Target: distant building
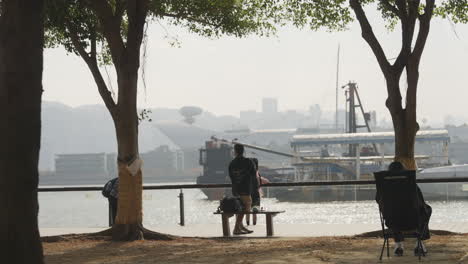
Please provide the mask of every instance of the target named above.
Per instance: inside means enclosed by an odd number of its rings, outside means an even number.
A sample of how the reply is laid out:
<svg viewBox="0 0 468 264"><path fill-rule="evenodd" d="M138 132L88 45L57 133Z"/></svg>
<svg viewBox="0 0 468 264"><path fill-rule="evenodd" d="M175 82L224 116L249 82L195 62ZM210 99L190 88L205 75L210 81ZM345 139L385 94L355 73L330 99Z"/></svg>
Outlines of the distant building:
<svg viewBox="0 0 468 264"><path fill-rule="evenodd" d="M185 157L184 152L180 150L176 150L175 153L175 167L177 171L181 171L185 170Z"/></svg>
<svg viewBox="0 0 468 264"><path fill-rule="evenodd" d="M320 105L316 104L315 105L311 105L309 108L309 112L311 123L311 127L316 127L317 129L320 125L320 123L322 112Z"/></svg>
<svg viewBox="0 0 468 264"><path fill-rule="evenodd" d="M164 169L174 168L174 154L169 148L167 145L162 145L164 146L160 146L153 150L145 153L140 154L141 158L144 160L145 164L144 163L144 168L166 168Z"/></svg>
<svg viewBox="0 0 468 264"><path fill-rule="evenodd" d="M257 118L257 112L254 110L248 110L246 111L240 111L240 120L241 124L246 125L250 123L250 122L254 122Z"/></svg>
<svg viewBox="0 0 468 264"><path fill-rule="evenodd" d="M262 113L265 114L276 114L278 111L278 100L275 98L263 98L262 101Z"/></svg>
<svg viewBox="0 0 468 264"><path fill-rule="evenodd" d="M85 178L89 177L98 178L107 178L108 174L108 169L107 155L104 153L88 153L84 154L57 154L55 157L55 175L58 177L71 177L75 178L76 177Z"/></svg>

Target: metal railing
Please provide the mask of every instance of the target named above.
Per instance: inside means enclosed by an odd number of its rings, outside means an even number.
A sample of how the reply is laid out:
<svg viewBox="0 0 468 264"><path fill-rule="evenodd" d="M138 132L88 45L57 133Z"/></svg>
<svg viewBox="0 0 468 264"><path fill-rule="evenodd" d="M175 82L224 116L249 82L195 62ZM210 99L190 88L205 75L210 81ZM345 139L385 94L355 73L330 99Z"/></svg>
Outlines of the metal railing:
<svg viewBox="0 0 468 264"><path fill-rule="evenodd" d="M344 181L325 181L303 182L295 182L273 183L263 184L262 187L282 187L305 186L324 186L347 185L366 185L375 184L375 180L348 180ZM159 190L182 189L216 188L230 188L232 184L187 184L165 185L157 185L147 184L142 186L144 190ZM80 191L102 191L103 186L59 186L55 187L50 186L46 187L39 187L38 192L57 192ZM416 183L453 183L468 182L468 177L455 177L451 178L442 178L420 179L416 179Z"/></svg>
<svg viewBox="0 0 468 264"><path fill-rule="evenodd" d="M180 225L185 226L184 199L183 189L198 189L221 188L230 188L232 184L187 184L165 185L154 185L148 184L143 186L143 190L180 190L179 198L180 220ZM262 187L296 187L319 186L369 185L375 184L375 180L347 180L345 181L326 181L304 182L296 182L274 183L263 184ZM50 186L46 187L39 187L38 192L61 192L84 191L102 191L103 187L99 186L59 186L55 187ZM450 178L442 178L420 179L416 179L416 183L457 183L468 182L468 177L454 177ZM113 217L111 217L111 207L109 203L109 225L113 225Z"/></svg>

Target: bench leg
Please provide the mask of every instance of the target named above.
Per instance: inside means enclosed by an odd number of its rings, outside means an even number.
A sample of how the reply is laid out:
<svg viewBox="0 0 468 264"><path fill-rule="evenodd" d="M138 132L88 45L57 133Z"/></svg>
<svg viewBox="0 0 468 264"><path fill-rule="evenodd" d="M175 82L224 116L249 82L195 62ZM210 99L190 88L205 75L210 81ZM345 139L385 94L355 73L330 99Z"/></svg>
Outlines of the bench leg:
<svg viewBox="0 0 468 264"><path fill-rule="evenodd" d="M274 235L273 220L272 222L273 215L271 214L266 214L266 222L267 236L271 237L272 236Z"/></svg>
<svg viewBox="0 0 468 264"><path fill-rule="evenodd" d="M253 225L256 225L257 221L257 215L255 214L252 215L253 221Z"/></svg>
<svg viewBox="0 0 468 264"><path fill-rule="evenodd" d="M229 217L227 215L223 214L221 215L222 219L222 223L223 235L225 237L229 237L231 235L230 232Z"/></svg>

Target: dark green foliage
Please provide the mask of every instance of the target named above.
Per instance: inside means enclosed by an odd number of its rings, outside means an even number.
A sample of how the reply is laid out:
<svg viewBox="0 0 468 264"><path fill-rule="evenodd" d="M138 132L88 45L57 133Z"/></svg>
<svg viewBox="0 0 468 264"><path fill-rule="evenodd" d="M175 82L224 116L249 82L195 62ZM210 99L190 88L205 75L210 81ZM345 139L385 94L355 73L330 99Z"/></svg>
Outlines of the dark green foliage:
<svg viewBox="0 0 468 264"><path fill-rule="evenodd" d="M195 33L210 37L218 37L222 35L231 35L241 37L250 34L269 35L275 32L275 25L280 23L283 18L281 13L283 6L280 0L163 0L159 1L151 0L148 20L163 19L172 24L182 26ZM90 50L92 46L92 40L96 40L98 46L101 50L100 63L111 63L104 38L99 27L98 20L96 16L86 0L48 0L46 6L46 47L64 46L67 51L78 54L71 38L72 33L78 37L80 45L85 49ZM121 17L122 39L126 41L126 28L127 24L125 8L122 8ZM119 4L124 6L127 0L107 0L114 9L114 15L118 12Z"/></svg>
<svg viewBox="0 0 468 264"><path fill-rule="evenodd" d="M321 1L301 0L285 0L285 9L286 17L296 26L301 27L308 26L314 30L324 27L330 30L341 30L345 29L347 24L352 21L350 9L348 6L347 0L330 0L326 1L320 0Z"/></svg>
<svg viewBox="0 0 468 264"><path fill-rule="evenodd" d="M295 25L300 27L307 26L314 30L323 27L329 30L344 30L348 24L354 20L351 14L351 8L349 4L349 0L285 0L285 10L288 17ZM443 1L438 1L435 3L440 5L436 10L435 14L445 18L448 16L455 22L464 23L468 23L468 0L447 0ZM387 22L387 27L393 30L399 19L396 9L397 5L395 0L360 0L361 5L374 5L381 14L382 18ZM405 0L407 6L412 2L420 2L419 9L422 15L425 1L419 1Z"/></svg>
<svg viewBox="0 0 468 264"><path fill-rule="evenodd" d="M440 15L445 18L449 17L456 23L468 23L468 0L446 0L437 11L439 15Z"/></svg>
<svg viewBox="0 0 468 264"><path fill-rule="evenodd" d="M282 4L280 0L179 0L164 0L162 1L151 1L150 11L153 18L170 18L170 22L176 25L181 25L198 34L210 37L216 37L223 34L241 37L250 34L269 35L275 31L275 25L281 21Z"/></svg>
<svg viewBox="0 0 468 264"><path fill-rule="evenodd" d="M92 42L98 43L101 51L96 54L101 64L111 64L111 57L103 36L98 29L98 25L97 18L92 9L82 0L46 0L45 41L46 48L52 48L62 46L70 53L79 54L71 38L72 34L77 36L78 43L85 49L91 49Z"/></svg>
<svg viewBox="0 0 468 264"><path fill-rule="evenodd" d="M69 36L71 30L79 36L80 42L84 47L88 47L89 43L86 41L92 38L92 32L95 32L97 27L97 20L93 13L94 12L90 9L79 0L48 0L46 4L47 15L45 24L47 29L46 40L46 48L54 47L62 44L68 52L74 52L74 48ZM99 40L103 40L102 36L99 33Z"/></svg>

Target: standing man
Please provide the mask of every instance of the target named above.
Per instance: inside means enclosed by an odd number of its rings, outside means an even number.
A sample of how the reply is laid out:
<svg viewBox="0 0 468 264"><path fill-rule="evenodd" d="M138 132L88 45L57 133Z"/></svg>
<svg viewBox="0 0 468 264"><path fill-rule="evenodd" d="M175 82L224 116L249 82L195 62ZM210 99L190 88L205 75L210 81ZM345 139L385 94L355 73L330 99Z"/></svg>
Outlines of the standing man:
<svg viewBox="0 0 468 264"><path fill-rule="evenodd" d="M244 157L244 146L239 144L234 145L235 158L230 162L229 167L229 174L232 184L232 192L233 196L240 197L244 207L245 212L251 212L252 200L251 196L253 188L252 184L253 180L256 176L256 171L255 166L251 160ZM233 232L236 235L252 233L253 231L249 230L244 227L242 222L245 214L238 214L236 220L235 226Z"/></svg>

